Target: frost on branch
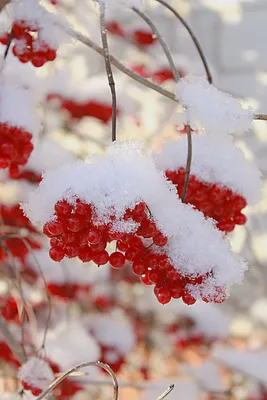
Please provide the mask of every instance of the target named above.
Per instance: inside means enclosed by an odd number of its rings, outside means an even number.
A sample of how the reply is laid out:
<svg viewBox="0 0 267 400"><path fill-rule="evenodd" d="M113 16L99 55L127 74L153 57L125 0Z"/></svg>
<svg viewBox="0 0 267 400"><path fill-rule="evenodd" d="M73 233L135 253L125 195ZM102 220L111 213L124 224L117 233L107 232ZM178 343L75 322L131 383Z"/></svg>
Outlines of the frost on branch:
<svg viewBox="0 0 267 400"><path fill-rule="evenodd" d="M239 101L228 94L219 90L209 83L205 78L193 76L188 76L178 81L176 88L176 95L181 104L188 109L188 115L192 126L198 126L199 124L210 134L215 135L229 133L241 133L250 129L253 119L253 114L252 109L243 109L240 104ZM188 122L186 113L181 116L184 123Z"/></svg>
<svg viewBox="0 0 267 400"><path fill-rule="evenodd" d="M174 187L166 181L164 175L156 169L152 159L143 154L140 144L123 142L109 147L105 155L93 155L85 162L80 161L45 173L38 189L30 193L28 200L23 206L25 212L34 224L45 225L45 232L51 239L50 255L58 262L65 256L72 257L79 256L84 262L87 256L97 264L105 264L108 260L116 268L121 268L125 262L125 257L119 250L109 256L105 249L107 244L102 235L107 235L107 240L111 242L120 238L126 241L126 247L118 243L123 253L128 247L127 242L133 239L142 252L140 262L148 256L146 267L135 264L137 276L148 272L152 280L150 269L155 270L160 260L163 264L162 270L153 275L154 282L159 284L155 289L167 288L166 279L172 285L170 290L175 292L176 299L183 294L191 294L185 299L193 302L190 296L201 297L205 301L211 301L216 297L217 301L223 301L226 296L226 285L242 280L246 264L232 253L229 243L215 227L211 220L206 220L202 214L183 204L177 198ZM151 241L153 248L147 253L146 244L149 238L156 234L160 234L160 242ZM80 241L79 248L67 243L75 238ZM102 241L101 251L93 247ZM151 268L151 256L156 264L155 269ZM182 285L184 291L176 289L178 282ZM86 214L87 218L76 214L81 212ZM172 296L168 293L168 302ZM96 243L91 247L86 244ZM126 234L126 239L121 238ZM146 225L144 229L143 219Z"/></svg>
<svg viewBox="0 0 267 400"><path fill-rule="evenodd" d="M30 390L33 395L37 396L46 388L50 385L55 378L53 372L48 363L44 360L36 357L28 358L28 361L20 367L18 373L18 377L21 381L25 390Z"/></svg>

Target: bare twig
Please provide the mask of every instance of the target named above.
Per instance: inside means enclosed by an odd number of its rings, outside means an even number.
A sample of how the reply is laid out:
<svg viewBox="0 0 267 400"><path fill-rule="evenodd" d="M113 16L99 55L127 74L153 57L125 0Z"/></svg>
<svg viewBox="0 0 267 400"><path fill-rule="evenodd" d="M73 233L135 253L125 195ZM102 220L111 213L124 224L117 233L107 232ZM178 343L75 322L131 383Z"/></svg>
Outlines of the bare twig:
<svg viewBox="0 0 267 400"><path fill-rule="evenodd" d="M75 366L64 373L59 377L46 389L36 398L36 400L40 400L44 398L47 394L53 390L70 375L74 372L75 372L83 368L92 366L93 367L99 367L107 371L112 378L113 382L113 390L114 388L113 400L118 400L118 390L119 388L117 378L114 372L113 371L108 365L101 362L99 361L95 361L97 362L87 362L81 363Z"/></svg>
<svg viewBox="0 0 267 400"><path fill-rule="evenodd" d="M267 121L267 114L254 114L254 120L260 120Z"/></svg>
<svg viewBox="0 0 267 400"><path fill-rule="evenodd" d="M173 384L169 386L166 391L165 391L155 400L162 400L168 396L173 390L175 386L174 384Z"/></svg>
<svg viewBox="0 0 267 400"><path fill-rule="evenodd" d="M184 19L178 12L177 10L173 8L170 4L163 0L155 0L171 11L182 24L188 32L197 49L198 52L201 59L207 76L207 80L208 80L211 85L212 83L212 77L206 58L198 40L195 35L191 28Z"/></svg>
<svg viewBox="0 0 267 400"><path fill-rule="evenodd" d="M100 9L100 23L101 37L104 54L105 65L107 74L108 82L110 87L112 99L112 142L116 141L116 116L117 112L115 83L112 71L109 52L108 42L107 37L107 33L105 25L105 7L107 6L100 1L99 3Z"/></svg>
<svg viewBox="0 0 267 400"><path fill-rule="evenodd" d="M187 125L187 144L188 148L187 155L187 159L185 173L185 177L183 191L181 199L183 203L185 199L188 186L189 178L191 169L192 157L192 139L191 128L188 122Z"/></svg>
<svg viewBox="0 0 267 400"><path fill-rule="evenodd" d="M19 344L15 339L9 329L5 321L1 316L0 319L0 329L5 338L6 341L9 347L18 360L21 364L25 363L27 361L21 346Z"/></svg>
<svg viewBox="0 0 267 400"><path fill-rule="evenodd" d="M132 7L132 10L140 16L150 27L152 31L157 37L162 48L166 56L176 82L178 82L180 78L179 73L176 67L174 62L169 48L167 44L155 25L148 16L148 15L139 9L135 7Z"/></svg>

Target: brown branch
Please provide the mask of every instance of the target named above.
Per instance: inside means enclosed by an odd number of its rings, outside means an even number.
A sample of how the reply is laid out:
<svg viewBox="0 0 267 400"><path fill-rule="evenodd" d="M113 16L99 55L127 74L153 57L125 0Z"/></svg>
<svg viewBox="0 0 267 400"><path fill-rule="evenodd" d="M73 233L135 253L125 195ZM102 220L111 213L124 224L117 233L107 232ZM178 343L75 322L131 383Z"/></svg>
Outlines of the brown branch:
<svg viewBox="0 0 267 400"><path fill-rule="evenodd" d="M254 120L260 120L267 121L267 114L254 114Z"/></svg>
<svg viewBox="0 0 267 400"><path fill-rule="evenodd" d="M115 83L112 71L110 59L108 42L107 37L107 33L105 25L105 9L106 5L101 2L103 1L99 0L100 12L100 25L101 37L104 55L105 64L108 81L110 87L112 99L112 142L116 141L116 129L117 103L116 96Z"/></svg>
<svg viewBox="0 0 267 400"><path fill-rule="evenodd" d="M207 77L208 81L211 85L213 81L211 73L206 59L203 51L198 40L195 35L191 28L184 19L177 11L176 9L175 9L165 1L163 0L155 0L171 11L182 24L185 28L189 34L197 49L199 55L202 61Z"/></svg>
<svg viewBox="0 0 267 400"><path fill-rule="evenodd" d="M44 398L47 394L53 390L70 375L74 372L75 372L83 368L92 366L93 367L99 367L107 371L112 378L113 382L113 390L114 388L113 396L113 400L118 400L118 392L119 388L117 378L115 374L111 368L106 364L103 363L99 361L95 361L97 362L87 362L81 363L75 366L64 373L53 382L49 385L49 387L42 392L36 399L36 400L40 400Z"/></svg>
<svg viewBox="0 0 267 400"><path fill-rule="evenodd" d="M147 15L142 11L135 7L132 7L132 10L140 16L150 27L152 31L156 36L166 56L176 82L178 82L180 78L180 77L174 62L169 48L167 44L155 25Z"/></svg>

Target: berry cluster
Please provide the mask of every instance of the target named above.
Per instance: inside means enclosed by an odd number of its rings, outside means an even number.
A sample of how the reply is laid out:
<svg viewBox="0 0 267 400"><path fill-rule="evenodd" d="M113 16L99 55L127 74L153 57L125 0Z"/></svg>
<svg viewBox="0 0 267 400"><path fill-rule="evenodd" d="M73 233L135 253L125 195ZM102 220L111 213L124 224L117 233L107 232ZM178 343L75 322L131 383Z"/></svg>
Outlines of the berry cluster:
<svg viewBox="0 0 267 400"><path fill-rule="evenodd" d="M38 67L43 66L46 62L50 61L54 61L56 57L56 50L50 47L48 43L41 39L40 30L37 23L31 23L31 24L27 21L22 20L18 20L13 23L12 29L10 35L8 32L0 37L0 42L6 46L11 40L15 43L12 49L14 55L18 58L20 62L24 63L31 62L33 66Z"/></svg>
<svg viewBox="0 0 267 400"><path fill-rule="evenodd" d="M9 168L9 173L10 177L15 178L19 175L19 166L26 164L31 153L33 149L33 144L31 143L32 135L28 132L21 128L8 125L7 123L0 123L0 169Z"/></svg>
<svg viewBox="0 0 267 400"><path fill-rule="evenodd" d="M36 387L24 381L22 381L22 385L25 390L27 390L31 391L32 395L34 396L38 396L42 393L42 389Z"/></svg>
<svg viewBox="0 0 267 400"><path fill-rule="evenodd" d="M0 236L8 236L5 231L5 226L10 228L14 228L18 230L18 235L19 237L19 229L23 228L29 232L36 233L36 231L32 225L29 220L23 213L19 205L10 206L0 205L0 214L2 221L3 228L1 233L1 225L0 228ZM3 247L0 246L0 261L4 260L8 255L9 251L14 257L18 257L23 263L25 258L29 251L29 247L33 249L40 249L40 244L34 240L27 237L23 240L18 237L13 238L13 237L3 239L4 244L8 249L8 251Z"/></svg>
<svg viewBox="0 0 267 400"><path fill-rule="evenodd" d="M245 208L247 204L245 199L240 195L235 193L227 187L217 184L213 184L204 182L192 175L190 177L185 199L185 203L190 203L207 217L212 218L217 222L217 228L225 232L229 232L233 231L236 225L242 225L246 223L246 216L241 212L243 208ZM176 186L179 197L182 197L185 177L185 168L180 168L179 170L173 171L168 170L166 173L167 178Z"/></svg>
<svg viewBox="0 0 267 400"><path fill-rule="evenodd" d="M182 275L175 269L166 253L165 248L169 239L159 231L146 204L142 202L138 203L133 209L127 209L124 215L124 220L132 220L140 225L135 233L114 232L109 224L100 225L95 212L92 206L77 199L75 205L70 204L65 200L58 201L54 208L56 217L44 225L43 231L51 240L50 257L55 261L61 261L64 257L73 258L77 257L84 262L92 261L98 265L103 265L109 262L114 269L121 269L127 261L131 266L133 273L140 277L141 282L146 285L155 285L154 290L156 297L161 304L166 304L173 298L181 298L187 304L194 304L196 300L187 289L188 285L203 285L210 275L191 277ZM224 298L223 290L219 288L217 294L212 298L202 297L203 301L223 302ZM109 254L106 249L108 242L116 242L116 250Z"/></svg>
<svg viewBox="0 0 267 400"><path fill-rule="evenodd" d="M129 40L134 42L137 46L146 47L153 45L157 40L158 39L154 36L152 31L145 31L140 29L135 31L130 34L118 23L115 21L111 21L106 24L106 29L112 34Z"/></svg>
<svg viewBox="0 0 267 400"><path fill-rule="evenodd" d="M67 283L48 283L47 286L49 292L54 296L61 297L59 298L66 299L76 299L78 298L80 293L84 292L88 292L90 288L89 285L83 284L85 285L81 285L65 282Z"/></svg>
<svg viewBox="0 0 267 400"><path fill-rule="evenodd" d="M97 119L106 124L111 120L112 116L112 107L110 104L100 103L96 101L76 102L75 100L67 99L60 95L56 94L50 94L47 98L48 101L56 100L59 102L60 108L67 111L73 120L78 120L84 117L93 117ZM119 114L119 110L117 110L117 117Z"/></svg>

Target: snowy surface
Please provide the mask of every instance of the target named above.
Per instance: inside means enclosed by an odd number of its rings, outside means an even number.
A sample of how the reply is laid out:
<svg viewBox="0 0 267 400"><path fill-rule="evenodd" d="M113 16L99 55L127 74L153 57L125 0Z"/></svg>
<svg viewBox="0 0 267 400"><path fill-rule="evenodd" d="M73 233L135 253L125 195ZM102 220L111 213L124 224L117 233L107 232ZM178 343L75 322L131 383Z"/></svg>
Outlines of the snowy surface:
<svg viewBox="0 0 267 400"><path fill-rule="evenodd" d="M253 119L253 114L252 109L243 109L241 106L239 101L228 94L221 91L212 85L211 86L205 78L193 76L188 76L178 81L176 88L177 99L181 101L182 105L188 109L188 114L190 121L193 125L200 123L210 134L241 133L250 129ZM187 119L184 120L186 123Z"/></svg>
<svg viewBox="0 0 267 400"><path fill-rule="evenodd" d="M48 363L44 360L36 357L32 357L27 360L27 362L20 367L18 371L18 378L23 382L25 382L35 388L44 390L46 388L52 383L55 378L53 372Z"/></svg>
<svg viewBox="0 0 267 400"><path fill-rule="evenodd" d="M244 196L248 203L253 204L259 201L261 197L261 173L255 164L247 160L242 150L236 147L232 140L228 136L206 135L192 134L192 143L193 153L191 169L191 173L202 181L213 184L215 183L227 186L235 192ZM187 157L187 135L181 135L179 139L174 141L167 141L162 150L155 155L155 164L163 171L170 170L175 171L181 167L185 168Z"/></svg>

